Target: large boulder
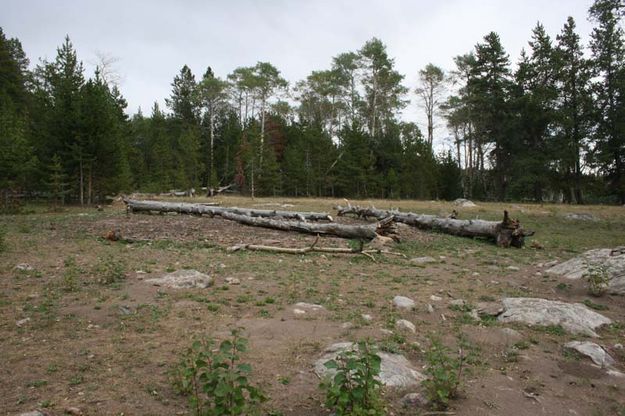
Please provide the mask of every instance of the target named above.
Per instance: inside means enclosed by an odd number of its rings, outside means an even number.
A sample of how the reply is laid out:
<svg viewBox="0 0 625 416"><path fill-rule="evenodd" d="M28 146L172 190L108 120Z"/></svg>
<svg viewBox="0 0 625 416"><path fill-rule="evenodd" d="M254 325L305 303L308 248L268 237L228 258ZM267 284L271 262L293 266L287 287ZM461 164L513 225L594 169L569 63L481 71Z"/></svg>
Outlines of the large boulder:
<svg viewBox="0 0 625 416"><path fill-rule="evenodd" d="M146 279L145 281L156 286L162 286L179 289L196 288L207 288L213 284L213 278L196 270L179 270L174 272L166 274L161 277L157 278Z"/></svg>
<svg viewBox="0 0 625 416"><path fill-rule="evenodd" d="M518 322L530 325L547 326L559 325L569 332L576 334L582 334L594 337L599 337L594 330L602 326L612 322L610 319L586 307L585 305L577 303L569 303L536 298L504 298L503 303L504 311L497 319L502 322Z"/></svg>
<svg viewBox="0 0 625 416"><path fill-rule="evenodd" d="M581 354L586 356L591 359L594 363L602 368L610 368L615 365L615 361L602 347L595 343L586 341L572 341L564 345L564 348L574 350Z"/></svg>
<svg viewBox="0 0 625 416"><path fill-rule="evenodd" d="M384 385L390 387L397 387L401 388L419 385L425 378L421 373L417 371L407 359L403 355L377 352L381 359L381 371L379 377L380 382ZM353 350L357 349L357 345L350 342L343 342L330 345L325 351L325 354L314 363L314 371L321 378L334 376L335 370L326 368L324 364L330 360L336 359L339 354L344 351Z"/></svg>
<svg viewBox="0 0 625 416"><path fill-rule="evenodd" d="M579 256L549 268L547 272L565 277L569 279L578 279L582 278L586 275L599 272L606 272L608 280L608 291L612 293L621 294L625 294L625 247L618 247L613 249L596 249L587 251Z"/></svg>

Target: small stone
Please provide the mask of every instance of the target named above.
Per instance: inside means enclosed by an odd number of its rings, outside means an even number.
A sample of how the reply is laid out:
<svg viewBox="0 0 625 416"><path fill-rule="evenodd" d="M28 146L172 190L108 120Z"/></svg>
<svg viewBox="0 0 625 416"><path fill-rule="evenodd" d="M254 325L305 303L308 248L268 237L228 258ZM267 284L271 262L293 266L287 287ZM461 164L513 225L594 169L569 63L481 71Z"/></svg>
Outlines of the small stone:
<svg viewBox="0 0 625 416"><path fill-rule="evenodd" d="M132 313L132 312L130 308L124 305L120 305L119 304L118 309L121 315L131 315Z"/></svg>
<svg viewBox="0 0 625 416"><path fill-rule="evenodd" d="M225 280L225 282L231 285L238 285L240 284L240 280L238 278L232 277L226 277Z"/></svg>
<svg viewBox="0 0 625 416"><path fill-rule="evenodd" d="M26 263L20 263L15 266L15 270L16 269L20 271L31 271L35 269L30 265Z"/></svg>
<svg viewBox="0 0 625 416"><path fill-rule="evenodd" d="M442 301L442 297L434 295L431 295L430 298L432 301L436 301L437 302Z"/></svg>
<svg viewBox="0 0 625 416"><path fill-rule="evenodd" d="M503 307L501 303L495 302L479 302L476 306L478 314L481 316L497 316L503 312Z"/></svg>
<svg viewBox="0 0 625 416"><path fill-rule="evenodd" d="M396 326L399 330L408 331L414 333L416 332L416 328L414 324L413 323L409 321L404 319L401 319L396 321Z"/></svg>
<svg viewBox="0 0 625 416"><path fill-rule="evenodd" d="M480 273L478 272L473 272L472 275L473 276L475 277L480 276Z"/></svg>
<svg viewBox="0 0 625 416"><path fill-rule="evenodd" d="M554 260L544 263L543 267L546 268L550 268L558 264L560 262L557 260Z"/></svg>
<svg viewBox="0 0 625 416"><path fill-rule="evenodd" d="M428 303L427 308L428 313L434 313L434 308L430 303L429 305Z"/></svg>
<svg viewBox="0 0 625 416"><path fill-rule="evenodd" d="M475 320L480 320L480 317L477 310L473 309L469 312L469 316Z"/></svg>
<svg viewBox="0 0 625 416"><path fill-rule="evenodd" d="M363 320L369 322L373 320L372 316L368 314L362 314L361 317Z"/></svg>
<svg viewBox="0 0 625 416"><path fill-rule="evenodd" d="M325 309L322 305L306 303L307 302L299 302L294 305L294 306L305 310L314 311L320 311Z"/></svg>
<svg viewBox="0 0 625 416"><path fill-rule="evenodd" d="M589 213L568 213L564 215L564 218L569 220L590 221L598 221L598 218L593 215Z"/></svg>
<svg viewBox="0 0 625 416"><path fill-rule="evenodd" d="M464 306L465 306L467 302L463 299L455 299L451 301L450 300L450 305L463 307Z"/></svg>
<svg viewBox="0 0 625 416"><path fill-rule="evenodd" d="M141 275L146 274L146 271L142 270L138 270L135 272L137 275Z"/></svg>
<svg viewBox="0 0 625 416"><path fill-rule="evenodd" d="M540 277L543 275L542 272L539 271L534 273L535 276Z"/></svg>
<svg viewBox="0 0 625 416"><path fill-rule="evenodd" d="M390 330L385 328L381 328L380 331L381 332L386 335L392 335L393 333L394 332Z"/></svg>
<svg viewBox="0 0 625 416"><path fill-rule="evenodd" d="M293 308L293 313L297 315L301 315L306 314L306 311L299 309L295 308L294 310Z"/></svg>
<svg viewBox="0 0 625 416"><path fill-rule="evenodd" d="M74 416L82 416L83 414L81 410L79 408L75 407L69 407L65 409L65 413Z"/></svg>
<svg viewBox="0 0 625 416"><path fill-rule="evenodd" d="M395 296L393 299L393 303L397 308L402 309L412 310L415 306L415 301L407 297L401 296Z"/></svg>
<svg viewBox="0 0 625 416"><path fill-rule="evenodd" d="M614 344L613 348L616 350L623 350L624 348L623 344L617 343L618 344Z"/></svg>
<svg viewBox="0 0 625 416"><path fill-rule="evenodd" d="M405 407L426 407L429 405L429 401L424 394L417 392L412 392L414 393L409 393L404 396L401 400L402 405Z"/></svg>
<svg viewBox="0 0 625 416"><path fill-rule="evenodd" d="M145 282L149 282L156 286L164 286L177 289L190 288L207 288L213 284L213 278L196 270L179 270L174 272L166 274L159 278L146 279Z"/></svg>
<svg viewBox="0 0 625 416"><path fill-rule="evenodd" d="M467 199L461 198L457 198L459 199L454 200L452 204L456 206L468 208L476 207L477 205L471 201Z"/></svg>
<svg viewBox="0 0 625 416"><path fill-rule="evenodd" d="M424 257L419 257L413 258L409 261L414 264L421 265L432 263L436 263L438 261L432 257L428 256L422 256Z"/></svg>
<svg viewBox="0 0 625 416"><path fill-rule="evenodd" d="M509 266L508 265L507 270L512 271L520 271L520 268L516 266Z"/></svg>
<svg viewBox="0 0 625 416"><path fill-rule="evenodd" d="M28 317L17 321L16 324L19 327L21 327L32 320L30 319L32 318Z"/></svg>
<svg viewBox="0 0 625 416"><path fill-rule="evenodd" d="M45 416L45 414L37 410L21 413L17 416Z"/></svg>
<svg viewBox="0 0 625 416"><path fill-rule="evenodd" d="M350 329L354 327L353 323L349 322L345 322L341 324L341 328L344 329Z"/></svg>

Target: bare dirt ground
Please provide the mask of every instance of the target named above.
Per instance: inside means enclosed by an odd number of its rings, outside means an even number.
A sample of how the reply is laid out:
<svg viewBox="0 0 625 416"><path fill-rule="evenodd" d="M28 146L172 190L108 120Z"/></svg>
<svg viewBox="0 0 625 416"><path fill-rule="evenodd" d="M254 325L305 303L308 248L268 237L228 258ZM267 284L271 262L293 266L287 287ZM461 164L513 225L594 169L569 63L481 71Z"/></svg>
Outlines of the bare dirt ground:
<svg viewBox="0 0 625 416"><path fill-rule="evenodd" d="M452 347L458 334L464 334L471 343L471 361L463 380L462 396L452 402L450 411L457 415L625 415L625 378L612 377L580 357L564 352L562 344L585 337L552 330L471 320L465 312L448 308L452 299L464 299L470 304L521 295L570 302L592 301L608 308L600 312L616 323L599 331L601 344L616 358L618 368L625 372L625 354L612 346L625 341L625 298L621 296L588 297L583 281L569 281L545 274L545 262L566 260L590 248L625 246L625 207L612 207L479 203L477 208L459 208L461 218L500 219L504 208L538 234L533 239L545 248L499 249L489 242L449 236L400 227L401 242L390 249L407 257L375 255L375 261L361 255L335 255L315 253L297 255L226 251L228 247L242 242L305 248L315 237L248 227L224 220L170 215L126 215L123 205L108 206L101 213L92 208L68 208L61 212L47 212L44 207L34 207L31 214L0 217L6 247L0 254L0 414L14 415L37 408L55 416L74 406L86 415L155 415L190 414L185 397L178 396L172 386L170 372L182 353L198 335L224 339L234 327L242 327L251 347L243 359L253 365L252 379L270 395L265 413L291 415L328 415L312 364L328 344L371 337L384 350L402 352L418 369L425 364L423 353L430 334L437 333ZM328 211L341 200L325 199L255 199L220 197L223 206ZM170 289L151 285L144 280L180 269L195 269L213 276L216 284L206 289ZM449 203L405 201L353 201L382 208L394 207L416 212L444 214L455 208ZM425 414L427 410L402 407L399 397L414 390L384 392L389 414ZM385 334L399 316L416 324L416 334ZM390 305L395 294L414 298L418 307L412 312L399 312ZM299 301L324 305L324 310L296 316L292 306ZM131 244L107 241L100 236L117 227L124 237L142 241ZM509 348L517 341L501 330L507 326L521 332L524 348L512 355ZM567 220L565 213L590 213L597 221ZM319 244L346 248L349 242L336 238L322 238ZM409 259L429 255L437 262L419 266ZM32 270L16 270L17 263L32 265ZM239 278L239 286L225 283L228 277ZM362 320L361 314L371 314L373 321ZM340 222L360 222L342 218Z"/></svg>

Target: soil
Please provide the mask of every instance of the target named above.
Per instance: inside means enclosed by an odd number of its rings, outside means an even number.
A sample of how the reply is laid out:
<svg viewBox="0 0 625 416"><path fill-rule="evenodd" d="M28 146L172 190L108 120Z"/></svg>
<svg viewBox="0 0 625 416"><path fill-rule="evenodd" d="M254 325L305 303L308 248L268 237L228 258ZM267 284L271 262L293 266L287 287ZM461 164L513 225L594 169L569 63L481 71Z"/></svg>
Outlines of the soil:
<svg viewBox="0 0 625 416"><path fill-rule="evenodd" d="M404 256L376 254L373 259L358 254L320 254L292 255L242 251L231 253L226 249L241 242L301 248L311 244L316 237L244 226L227 220L173 215L127 215L121 205L106 206L102 213L92 208L68 208L62 212L49 212L37 207L33 213L0 218L0 225L6 229L5 250L0 253L0 349L4 361L0 371L0 414L15 415L35 409L60 416L69 408L78 408L84 415L189 415L188 398L178 394L172 384L172 370L184 352L197 337L227 338L233 328L241 328L250 345L242 359L253 366L252 378L271 398L264 406L264 414L303 415L330 415L312 365L328 344L372 338L380 348L402 353L418 368L423 369L430 336L437 335L455 352L460 334L470 345L460 396L452 401L449 411L459 415L625 415L625 378L612 377L585 358L564 352L561 345L581 337L547 329L513 325L523 338L518 348L497 322L471 320L464 311L448 307L452 299L464 299L470 304L513 296L527 296L572 302L591 301L609 308L600 312L617 323L599 331L601 338L594 341L610 350L620 370L625 372L625 356L612 346L625 341L625 298L621 296L588 297L583 281L570 281L545 274L545 262L565 260L586 249L624 245L625 213L602 207L584 207L584 212L592 212L600 221L576 226L559 215L572 207L514 205L513 210L534 229L543 249L498 249L490 241L465 239L400 226L400 243L388 248ZM216 284L207 289L170 289L151 285L143 280L186 267L213 275ZM252 200L222 197L223 206L292 203L294 210L332 211L333 200ZM425 414L429 409L404 408L400 399L407 391L387 390L384 394L388 414L403 415ZM413 211L439 213L455 209L450 203L388 202ZM500 217L502 204L478 204L478 208L461 212L466 218L479 217L491 219ZM409 296L418 303L415 311L395 311L390 301L395 295ZM324 310L298 315L292 311L296 302L323 304ZM402 317L416 324L418 332L398 334L392 323ZM347 247L354 242L324 236L317 245ZM133 243L109 241L101 237L116 229ZM430 255L438 262L416 266L410 258ZM14 267L24 262L34 269L21 272ZM239 278L240 285L226 284L227 277ZM339 218L342 223L363 223L357 219ZM361 314L371 314L372 322L363 321ZM388 336L382 329L391 329L397 334ZM440 296L442 301L432 301L430 295Z"/></svg>

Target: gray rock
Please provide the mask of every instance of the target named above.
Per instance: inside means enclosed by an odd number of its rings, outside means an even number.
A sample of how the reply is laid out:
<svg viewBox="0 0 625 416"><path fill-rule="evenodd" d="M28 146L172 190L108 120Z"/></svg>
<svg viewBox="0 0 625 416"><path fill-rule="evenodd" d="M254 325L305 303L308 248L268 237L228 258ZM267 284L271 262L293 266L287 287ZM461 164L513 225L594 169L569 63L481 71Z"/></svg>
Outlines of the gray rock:
<svg viewBox="0 0 625 416"><path fill-rule="evenodd" d="M585 356L589 357L594 363L602 368L609 368L614 367L615 361L602 347L595 343L586 341L572 341L564 345L564 348L574 350Z"/></svg>
<svg viewBox="0 0 625 416"><path fill-rule="evenodd" d="M435 295L431 295L430 298L432 301L436 301L437 302L442 301L442 297Z"/></svg>
<svg viewBox="0 0 625 416"><path fill-rule="evenodd" d="M29 317L16 321L16 325L19 327L21 327L32 320L30 319L32 318Z"/></svg>
<svg viewBox="0 0 625 416"><path fill-rule="evenodd" d="M469 208L472 207L476 207L477 205L471 201L467 199L461 198L459 198L453 201L453 205L461 207Z"/></svg>
<svg viewBox="0 0 625 416"><path fill-rule="evenodd" d="M294 307L305 310L310 311L316 312L317 311L321 311L325 309L322 305L314 304L303 302L299 302L294 305Z"/></svg>
<svg viewBox="0 0 625 416"><path fill-rule="evenodd" d="M395 296L393 299L393 303L397 308L410 310L414 309L415 305L415 301L407 297L401 296Z"/></svg>
<svg viewBox="0 0 625 416"><path fill-rule="evenodd" d="M413 258L409 261L414 264L421 265L432 263L437 263L437 260L432 257L428 256L424 256L422 257L417 257Z"/></svg>
<svg viewBox="0 0 625 416"><path fill-rule="evenodd" d="M45 414L37 410L21 413L17 416L46 416Z"/></svg>
<svg viewBox="0 0 625 416"><path fill-rule="evenodd" d="M26 263L20 263L15 266L15 269L21 271L31 271L35 269L30 265Z"/></svg>
<svg viewBox="0 0 625 416"><path fill-rule="evenodd" d="M585 305L577 303L569 303L536 298L504 298L503 303L504 311L497 319L502 322L519 322L531 325L549 326L552 325L560 325L569 332L577 334L582 334L594 337L598 336L594 330L602 326L612 322L610 319L586 307Z"/></svg>
<svg viewBox="0 0 625 416"><path fill-rule="evenodd" d="M466 305L468 303L463 299L455 299L451 301L450 300L450 305L462 307Z"/></svg>
<svg viewBox="0 0 625 416"><path fill-rule="evenodd" d="M396 321L395 325L397 329L404 331L408 331L414 333L416 333L416 326L411 322L407 320L403 319L400 319Z"/></svg>
<svg viewBox="0 0 625 416"><path fill-rule="evenodd" d="M425 378L421 373L417 371L407 359L402 355L377 352L381 359L381 370L379 379L383 385L390 387L397 387L401 388L415 386L421 383ZM357 349L357 345L350 342L342 342L331 345L327 348L324 355L314 363L314 371L320 378L331 377L335 374L334 370L327 369L324 364L328 361L336 358L342 351L353 350Z"/></svg>
<svg viewBox="0 0 625 416"><path fill-rule="evenodd" d="M414 393L409 393L402 397L401 402L404 407L426 407L429 405L429 401L426 396L422 393L418 392L412 392Z"/></svg>
<svg viewBox="0 0 625 416"><path fill-rule="evenodd" d="M213 278L196 270L179 270L172 273L165 274L163 277L147 279L144 281L151 283L156 286L162 286L179 289L192 288L207 288L213 284Z"/></svg>
<svg viewBox="0 0 625 416"><path fill-rule="evenodd" d="M225 280L226 283L230 285L238 285L240 284L240 280L238 278L232 277L226 277Z"/></svg>
<svg viewBox="0 0 625 416"><path fill-rule="evenodd" d="M509 266L508 265L507 270L512 271L520 271L520 268L516 266Z"/></svg>
<svg viewBox="0 0 625 416"><path fill-rule="evenodd" d="M428 304L427 307L427 312L430 313L434 313L434 307L430 304Z"/></svg>
<svg viewBox="0 0 625 416"><path fill-rule="evenodd" d="M579 256L549 268L547 272L553 274L559 275L569 279L579 279L584 277L589 274L599 271L603 271L607 274L608 284L607 288L610 293L621 294L625 294L625 247L617 247L613 249L596 249L587 251Z"/></svg>
<svg viewBox="0 0 625 416"><path fill-rule="evenodd" d="M361 317L364 321L369 322L373 320L372 316L368 314L362 314Z"/></svg>
<svg viewBox="0 0 625 416"><path fill-rule="evenodd" d="M564 218L568 220L585 221L598 221L598 218L597 218L593 215L589 213L568 213L564 215Z"/></svg>

